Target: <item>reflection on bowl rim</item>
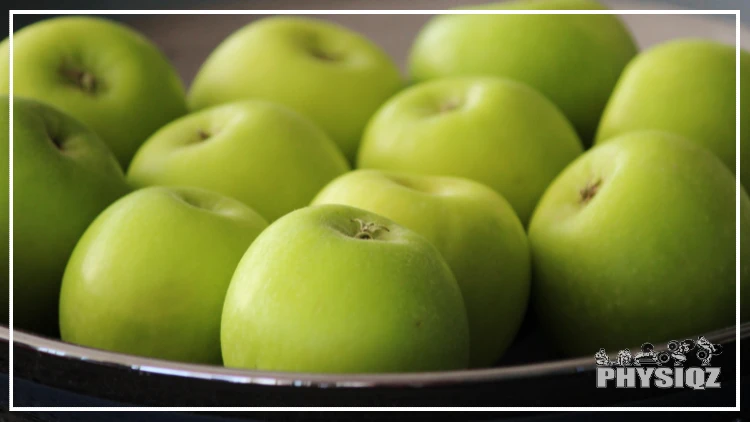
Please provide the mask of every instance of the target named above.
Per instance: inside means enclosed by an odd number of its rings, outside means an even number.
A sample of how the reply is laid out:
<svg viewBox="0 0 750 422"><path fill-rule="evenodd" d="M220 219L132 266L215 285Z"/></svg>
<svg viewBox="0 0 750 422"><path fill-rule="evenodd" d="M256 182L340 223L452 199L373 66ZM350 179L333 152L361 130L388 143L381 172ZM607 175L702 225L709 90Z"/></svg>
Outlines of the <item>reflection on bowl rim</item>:
<svg viewBox="0 0 750 422"><path fill-rule="evenodd" d="M594 351L588 356L535 363L487 368L434 372L362 374L341 374L282 372L239 369L212 365L185 363L125 354L81 346L14 330L14 346L35 350L40 353L59 356L63 358L90 362L94 364L112 365L146 373L242 384L302 387L332 388L395 387L419 387L486 382L593 371L595 367ZM736 342L735 325L705 334L711 342L722 344ZM750 321L740 325L740 339L750 338ZM0 341L9 342L9 329L0 325ZM666 343L656 345L656 349L666 349Z"/></svg>

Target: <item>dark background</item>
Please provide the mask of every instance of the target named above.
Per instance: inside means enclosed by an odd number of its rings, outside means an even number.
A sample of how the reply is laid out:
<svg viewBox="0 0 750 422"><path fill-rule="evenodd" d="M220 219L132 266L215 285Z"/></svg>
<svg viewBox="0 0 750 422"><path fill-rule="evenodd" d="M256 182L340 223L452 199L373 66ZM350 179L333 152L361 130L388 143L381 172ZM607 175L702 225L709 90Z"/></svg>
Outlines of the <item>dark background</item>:
<svg viewBox="0 0 750 422"><path fill-rule="evenodd" d="M13 10L26 10L35 9L40 10L121 9L128 10L151 9L294 9L300 8L315 9L392 9L417 8L434 9L449 8L465 1L455 0L389 0L312 0L304 1L272 0L110 0L10 0L9 7ZM599 0L610 5L638 3L650 8L678 8L708 10L738 10L750 8L750 0ZM35 21L38 17L18 15L14 19L16 29ZM742 25L750 26L750 9L741 16ZM468 3L483 3L503 0L472 0ZM733 22L734 16L717 16L717 18Z"/></svg>

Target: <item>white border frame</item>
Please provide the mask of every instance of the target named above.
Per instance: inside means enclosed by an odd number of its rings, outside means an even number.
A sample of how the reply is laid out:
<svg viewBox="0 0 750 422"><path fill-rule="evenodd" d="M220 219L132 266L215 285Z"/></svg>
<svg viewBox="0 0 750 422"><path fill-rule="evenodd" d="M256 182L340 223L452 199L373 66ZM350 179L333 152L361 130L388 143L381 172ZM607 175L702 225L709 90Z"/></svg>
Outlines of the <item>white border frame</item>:
<svg viewBox="0 0 750 422"><path fill-rule="evenodd" d="M702 411L740 411L740 254L740 78L740 39L741 29L740 10L604 10L9 10L10 65L9 70L9 97L13 99L13 27L14 15L226 15L234 14L243 15L431 15L454 14L534 14L653 15L735 15L735 38L736 62L735 76L736 84L736 244L736 388L735 407L472 407L392 407L388 408L350 407L307 407L303 408L285 407L78 407L14 407L13 402L13 296L13 187L13 101L10 101L9 150L9 245L9 354L9 411L16 411L171 411L277 411L290 410L321 411L350 411L354 410L385 411L395 410L406 411L434 410L493 411L542 411L546 410L571 411L675 411L679 410Z"/></svg>

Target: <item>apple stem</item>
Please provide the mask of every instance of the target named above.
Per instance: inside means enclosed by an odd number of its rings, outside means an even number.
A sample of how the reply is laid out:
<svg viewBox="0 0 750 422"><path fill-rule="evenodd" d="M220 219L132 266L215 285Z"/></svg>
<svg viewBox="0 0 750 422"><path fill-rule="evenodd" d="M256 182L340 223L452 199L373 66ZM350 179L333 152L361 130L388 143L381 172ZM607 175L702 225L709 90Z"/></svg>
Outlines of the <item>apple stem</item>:
<svg viewBox="0 0 750 422"><path fill-rule="evenodd" d="M96 88L96 78L92 73L73 68L63 68L62 72L64 76L76 85L85 92L90 93L94 92Z"/></svg>
<svg viewBox="0 0 750 422"><path fill-rule="evenodd" d="M381 225L377 225L372 222L366 222L360 219L353 219L352 221L359 223L359 231L354 237L358 239L368 240L373 239L373 235L379 230L383 230L389 233L389 229L386 227Z"/></svg>
<svg viewBox="0 0 750 422"><path fill-rule="evenodd" d="M207 139L211 136L208 132L203 130L199 130L198 132L198 136L200 141L203 141Z"/></svg>
<svg viewBox="0 0 750 422"><path fill-rule="evenodd" d="M584 188L580 190L581 202L586 203L590 201L597 193L602 181L599 179L593 183L588 182Z"/></svg>
<svg viewBox="0 0 750 422"><path fill-rule="evenodd" d="M57 137L50 134L48 134L50 140L57 149L61 150L63 149L62 145L62 141Z"/></svg>
<svg viewBox="0 0 750 422"><path fill-rule="evenodd" d="M94 77L91 73L85 72L81 72L80 79L80 84L83 89L87 92L92 92L94 87L95 81Z"/></svg>
<svg viewBox="0 0 750 422"><path fill-rule="evenodd" d="M316 58L323 61L337 61L338 57L332 53L324 52L323 51L318 49L314 49L311 54Z"/></svg>
<svg viewBox="0 0 750 422"><path fill-rule="evenodd" d="M450 99L444 103L439 107L439 112L441 113L445 113L456 109L459 107L460 103L458 100L454 99Z"/></svg>

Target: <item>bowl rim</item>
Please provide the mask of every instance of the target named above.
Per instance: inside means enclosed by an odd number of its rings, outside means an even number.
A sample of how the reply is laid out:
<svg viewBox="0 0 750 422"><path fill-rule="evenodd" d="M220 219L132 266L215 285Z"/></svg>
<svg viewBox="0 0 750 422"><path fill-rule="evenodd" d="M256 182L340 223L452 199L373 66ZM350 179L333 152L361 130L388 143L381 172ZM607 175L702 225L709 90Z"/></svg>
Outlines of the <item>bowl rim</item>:
<svg viewBox="0 0 750 422"><path fill-rule="evenodd" d="M187 363L139 356L76 345L14 329L13 346L33 350L39 353L56 356L63 359L74 360L100 365L115 366L138 372L168 376L253 385L329 388L418 387L490 382L555 375L566 375L593 371L596 367L593 350L590 356L563 359L516 365L446 371L404 373L348 374L270 371L242 369L214 365ZM737 337L736 325L732 325L703 335L712 342L721 344L734 343ZM740 324L739 339L750 338L750 321ZM10 329L0 325L0 340L10 343ZM655 346L660 349L666 349L666 341Z"/></svg>

